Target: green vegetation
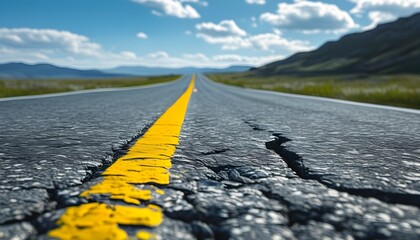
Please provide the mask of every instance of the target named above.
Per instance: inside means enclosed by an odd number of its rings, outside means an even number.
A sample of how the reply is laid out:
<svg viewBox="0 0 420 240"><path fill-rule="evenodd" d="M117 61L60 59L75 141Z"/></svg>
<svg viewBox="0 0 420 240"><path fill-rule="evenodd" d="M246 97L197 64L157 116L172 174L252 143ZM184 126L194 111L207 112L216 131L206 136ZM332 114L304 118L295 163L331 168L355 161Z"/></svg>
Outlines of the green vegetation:
<svg viewBox="0 0 420 240"><path fill-rule="evenodd" d="M104 88L110 88L129 87L153 84L171 81L180 77L173 74L173 76L149 77L118 78L106 79L67 79L63 80L55 79L35 79L13 80L0 80L0 97L8 97L17 96L32 95L63 92L81 90Z"/></svg>
<svg viewBox="0 0 420 240"><path fill-rule="evenodd" d="M218 82L241 87L270 90L282 92L317 96L363 102L387 105L412 108L420 109L420 75L409 75L365 76L345 75L337 76L313 76L309 77L293 76L276 76L268 77L254 76L247 73L240 73L238 74L215 74L207 75L213 80Z"/></svg>

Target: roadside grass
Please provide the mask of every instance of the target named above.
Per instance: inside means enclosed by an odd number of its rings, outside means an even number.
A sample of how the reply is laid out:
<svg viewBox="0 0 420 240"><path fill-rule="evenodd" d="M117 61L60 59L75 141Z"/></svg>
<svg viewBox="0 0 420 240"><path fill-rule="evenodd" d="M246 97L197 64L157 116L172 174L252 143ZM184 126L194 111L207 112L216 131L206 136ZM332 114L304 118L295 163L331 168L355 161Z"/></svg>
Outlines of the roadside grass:
<svg viewBox="0 0 420 240"><path fill-rule="evenodd" d="M24 79L20 80L0 79L0 97L9 97L18 96L33 95L62 92L103 88L110 88L129 87L146 85L167 82L179 78L178 74L173 76L145 77L115 78L105 79Z"/></svg>
<svg viewBox="0 0 420 240"><path fill-rule="evenodd" d="M280 76L268 77L254 76L247 73L237 73L235 74L209 74L208 77L214 81L226 84L249 88L269 90L281 92L341 99L354 101L410 108L420 109L420 75L406 75L362 76L351 75L333 76Z"/></svg>

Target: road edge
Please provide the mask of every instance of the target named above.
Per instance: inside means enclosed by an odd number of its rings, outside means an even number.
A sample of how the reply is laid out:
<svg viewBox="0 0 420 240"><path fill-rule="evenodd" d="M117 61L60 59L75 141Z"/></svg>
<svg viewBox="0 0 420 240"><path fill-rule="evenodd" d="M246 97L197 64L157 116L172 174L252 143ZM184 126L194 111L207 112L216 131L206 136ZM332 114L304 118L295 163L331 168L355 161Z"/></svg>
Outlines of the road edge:
<svg viewBox="0 0 420 240"><path fill-rule="evenodd" d="M403 112L416 114L420 114L420 110L413 109L400 107L391 106L369 103L358 102L346 100L330 98L315 96L303 95L290 93L286 93L267 90L255 89L244 87L239 87L222 83L217 82L211 79L204 75L200 75L206 79L216 84L217 84L237 89L240 89L253 92L264 93L274 95L278 95L288 97L293 97L307 99L315 100L332 102L358 106L376 108L386 110L398 111Z"/></svg>
<svg viewBox="0 0 420 240"><path fill-rule="evenodd" d="M72 91L53 93L35 95L31 95L11 97L0 98L0 102L14 101L23 100L38 99L54 97L58 97L74 95L82 94L97 93L106 92L121 91L125 91L143 89L158 87L173 84L177 82L182 80L183 78L189 76L187 75L183 75L178 78L174 80L168 82L151 84L146 85L129 87L111 88L102 88L83 90Z"/></svg>

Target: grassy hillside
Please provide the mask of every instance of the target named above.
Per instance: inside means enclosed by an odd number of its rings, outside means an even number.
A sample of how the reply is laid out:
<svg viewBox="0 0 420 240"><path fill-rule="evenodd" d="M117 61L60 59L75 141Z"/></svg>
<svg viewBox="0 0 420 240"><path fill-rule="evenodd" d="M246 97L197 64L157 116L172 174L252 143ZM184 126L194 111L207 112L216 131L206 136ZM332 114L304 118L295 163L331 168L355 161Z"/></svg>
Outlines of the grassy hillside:
<svg viewBox="0 0 420 240"><path fill-rule="evenodd" d="M67 79L68 80L54 79L20 80L0 80L0 97L7 97L53 93L81 90L104 88L127 87L138 86L172 81L180 77L173 74L173 76L153 77L120 78L92 79L73 79L75 80Z"/></svg>
<svg viewBox="0 0 420 240"><path fill-rule="evenodd" d="M208 75L210 79L222 83L242 87L269 90L290 93L317 96L363 102L403 107L420 109L420 75L395 75L389 76L385 75L375 76L367 76L345 75L300 77L281 75L283 76L262 77L254 76L247 73L239 74L216 74Z"/></svg>
<svg viewBox="0 0 420 240"><path fill-rule="evenodd" d="M253 71L256 75L264 76L281 75L322 75L353 74L420 74L420 68L418 64L420 60L420 12L410 17L400 19L394 22L383 24L372 30L364 32L350 34L343 37L337 41L328 42L319 48L310 52L298 53L284 60L272 63L261 67Z"/></svg>

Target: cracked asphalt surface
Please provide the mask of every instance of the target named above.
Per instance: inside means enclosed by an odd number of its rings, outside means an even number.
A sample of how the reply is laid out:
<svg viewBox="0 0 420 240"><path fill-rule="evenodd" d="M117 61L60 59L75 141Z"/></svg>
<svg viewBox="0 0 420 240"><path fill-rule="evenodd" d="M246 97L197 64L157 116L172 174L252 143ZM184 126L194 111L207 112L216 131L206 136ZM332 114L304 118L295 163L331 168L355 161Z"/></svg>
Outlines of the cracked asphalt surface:
<svg viewBox="0 0 420 240"><path fill-rule="evenodd" d="M165 218L162 226L148 230L168 239L420 239L420 114L265 93L226 86L209 81L199 74L196 81L197 92L192 96L176 153L172 160L171 183L162 187L166 194L153 198L152 203L163 207ZM84 94L26 100L0 102L0 127L0 239L48 239L46 232L55 227L55 222L68 206L78 205L87 201L76 196L98 181L98 175L147 129L154 120L177 99L186 88L190 77L185 77L181 80L166 85L134 90ZM126 230L133 232L140 227L125 226Z"/></svg>

